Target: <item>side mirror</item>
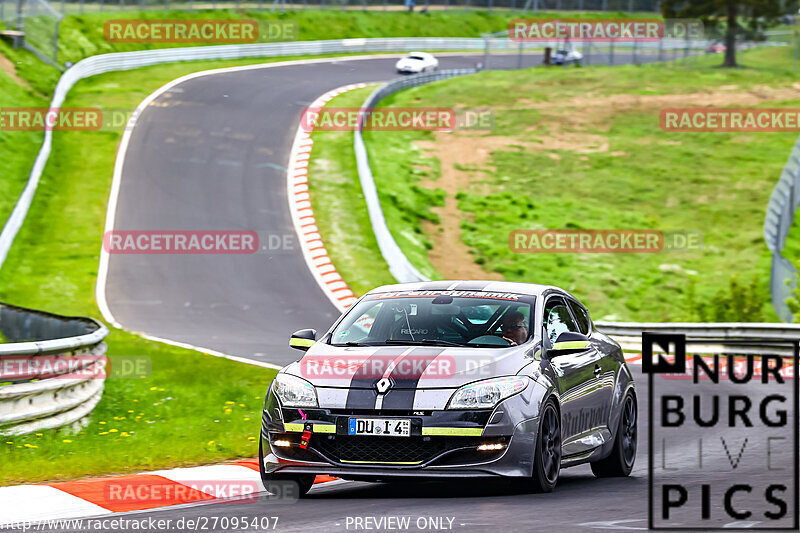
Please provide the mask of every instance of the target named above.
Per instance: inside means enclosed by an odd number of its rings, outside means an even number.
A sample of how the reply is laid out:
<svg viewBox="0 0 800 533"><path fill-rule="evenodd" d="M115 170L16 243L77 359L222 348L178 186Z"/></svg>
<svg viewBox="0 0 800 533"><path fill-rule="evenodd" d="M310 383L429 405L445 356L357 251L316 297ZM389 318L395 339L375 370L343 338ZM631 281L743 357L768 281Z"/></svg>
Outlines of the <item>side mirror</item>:
<svg viewBox="0 0 800 533"><path fill-rule="evenodd" d="M302 351L307 351L316 341L316 330L312 329L303 329L297 331L292 334L289 340L289 346Z"/></svg>
<svg viewBox="0 0 800 533"><path fill-rule="evenodd" d="M547 352L549 357L553 358L564 355L579 353L585 351L589 348L590 341L589 337L579 333L571 332L561 332L552 348Z"/></svg>

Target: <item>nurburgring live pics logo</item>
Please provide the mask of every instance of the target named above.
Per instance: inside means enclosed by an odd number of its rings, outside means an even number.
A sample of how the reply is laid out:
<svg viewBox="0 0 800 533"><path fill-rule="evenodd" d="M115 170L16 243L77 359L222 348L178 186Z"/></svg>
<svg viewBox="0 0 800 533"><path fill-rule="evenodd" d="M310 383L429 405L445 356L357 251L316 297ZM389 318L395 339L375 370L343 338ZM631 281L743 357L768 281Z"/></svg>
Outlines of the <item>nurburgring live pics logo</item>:
<svg viewBox="0 0 800 533"><path fill-rule="evenodd" d="M798 526L798 379L787 368L797 369L799 342L764 339L743 341L720 339L687 340L685 334L664 334L644 332L642 336L642 371L648 378L649 437L648 441L649 529L715 530L746 526L751 529L796 530ZM710 357L691 352L688 348L695 344L719 346L727 352ZM687 378L675 380L674 376L688 373Z"/></svg>

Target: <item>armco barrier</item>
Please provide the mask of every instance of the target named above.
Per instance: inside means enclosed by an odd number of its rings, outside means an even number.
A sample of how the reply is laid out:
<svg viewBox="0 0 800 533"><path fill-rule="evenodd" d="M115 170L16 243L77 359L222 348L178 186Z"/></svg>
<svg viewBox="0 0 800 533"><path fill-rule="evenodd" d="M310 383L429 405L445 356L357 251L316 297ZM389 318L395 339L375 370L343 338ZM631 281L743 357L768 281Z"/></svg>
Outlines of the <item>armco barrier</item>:
<svg viewBox="0 0 800 533"><path fill-rule="evenodd" d="M395 241L387 225L381 207L362 134L362 127L367 114L363 114L354 133L354 148L360 182L367 206L370 220L380 250L389 267L391 274L400 282L426 281L428 279L412 265ZM477 69L453 69L415 75L399 79L382 85L372 92L361 108L371 109L376 107L383 98L406 88L426 84L434 81L476 73Z"/></svg>
<svg viewBox="0 0 800 533"><path fill-rule="evenodd" d="M106 364L104 339L109 332L105 326L93 319L62 316L0 303L0 330L8 343L0 344L0 382L0 434L19 435L62 426L77 422L91 412L102 396ZM16 369L24 369L21 373L11 374L5 371L12 366ZM32 369L39 369L41 374L33 373ZM48 357L45 365L41 364L44 357Z"/></svg>
<svg viewBox="0 0 800 533"><path fill-rule="evenodd" d="M597 321L595 325L597 329L613 338L622 345L623 349L637 351L641 350L641 332L670 333L681 333L693 340L708 340L708 343L692 345L696 353L774 354L789 357L794 353L790 346L770 346L768 342L761 346L756 341L800 341L800 324L768 323L630 323ZM745 341L739 345L735 341Z"/></svg>
<svg viewBox="0 0 800 533"><path fill-rule="evenodd" d="M772 253L771 282L772 303L780 319L789 322L794 319L786 301L795 285L796 271L792 263L781 255L785 241L794 219L794 213L800 203L800 195L797 191L800 186L800 140L798 140L769 201L764 227L765 240L769 249ZM387 226L383 215L360 128L356 128L354 136L354 148L359 176L377 242L393 276L400 282L411 282L428 280L410 262L396 243ZM417 86L456 76L474 73L474 69L425 73L386 83L375 90L363 104L363 108L375 108L383 98L409 87Z"/></svg>
<svg viewBox="0 0 800 533"><path fill-rule="evenodd" d="M770 285L773 306L781 320L789 322L793 320L793 315L787 304L787 299L791 296L792 290L796 285L796 270L792 263L782 255L786 239L792 226L796 209L800 203L800 195L797 191L800 186L800 139L794 147L769 200L764 225L764 233L766 244L772 255Z"/></svg>
<svg viewBox="0 0 800 533"><path fill-rule="evenodd" d="M282 43L266 43L239 45L203 46L105 54L89 57L75 64L62 75L54 92L50 108L60 108L70 89L81 79L108 72L133 69L157 64L197 60L217 60L268 57L373 52L388 52L409 51L417 49L442 50L482 50L484 45L483 38L382 38L378 39L352 39L321 41L301 41ZM28 181L0 235L0 268L4 262L12 243L26 216L51 150L52 131L45 131L43 143L32 168Z"/></svg>
<svg viewBox="0 0 800 533"><path fill-rule="evenodd" d="M506 39L462 38L356 38L352 39L318 41L302 41L237 45L203 46L105 54L89 57L70 67L60 78L51 101L51 108L57 108L62 105L70 89L80 80L98 74L182 61L239 59L246 58L379 52L399 52L416 50L451 51L482 51L488 46L495 50L518 50L519 44ZM51 150L52 133L45 130L43 143L32 168L28 181L0 235L0 268L5 260L11 245L25 218ZM524 48L540 48L544 46L557 46L559 42L545 43L525 43ZM619 43L620 48L628 46L633 43Z"/></svg>

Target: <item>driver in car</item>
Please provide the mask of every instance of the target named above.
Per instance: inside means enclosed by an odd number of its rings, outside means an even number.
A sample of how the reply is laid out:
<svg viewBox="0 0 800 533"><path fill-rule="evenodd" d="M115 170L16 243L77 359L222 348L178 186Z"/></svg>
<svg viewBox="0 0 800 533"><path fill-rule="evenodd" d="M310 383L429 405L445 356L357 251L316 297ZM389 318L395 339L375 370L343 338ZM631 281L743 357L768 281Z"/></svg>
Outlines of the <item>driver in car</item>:
<svg viewBox="0 0 800 533"><path fill-rule="evenodd" d="M527 319L523 313L516 311L509 313L502 318L501 325L502 338L506 340L512 345L518 345L524 343L528 337Z"/></svg>

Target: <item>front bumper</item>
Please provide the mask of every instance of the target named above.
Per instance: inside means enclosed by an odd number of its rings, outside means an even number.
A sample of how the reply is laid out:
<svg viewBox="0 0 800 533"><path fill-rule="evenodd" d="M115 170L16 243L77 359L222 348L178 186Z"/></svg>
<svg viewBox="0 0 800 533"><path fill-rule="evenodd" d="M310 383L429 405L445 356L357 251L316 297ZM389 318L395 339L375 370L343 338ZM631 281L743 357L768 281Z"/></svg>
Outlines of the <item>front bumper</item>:
<svg viewBox="0 0 800 533"><path fill-rule="evenodd" d="M498 408L493 411L357 412L344 410L312 409L304 410L307 419L297 419L297 409L265 409L261 433L264 467L266 473L297 474L324 474L348 478L401 477L471 477L504 476L518 477L531 475L538 417L522 420L510 415L508 408ZM350 416L406 418L411 420L411 437L353 436L347 434L347 421ZM299 446L303 429L311 423L312 435L307 450ZM502 444L502 449L483 451L476 449L480 444ZM284 446L276 446L275 441L283 441Z"/></svg>

